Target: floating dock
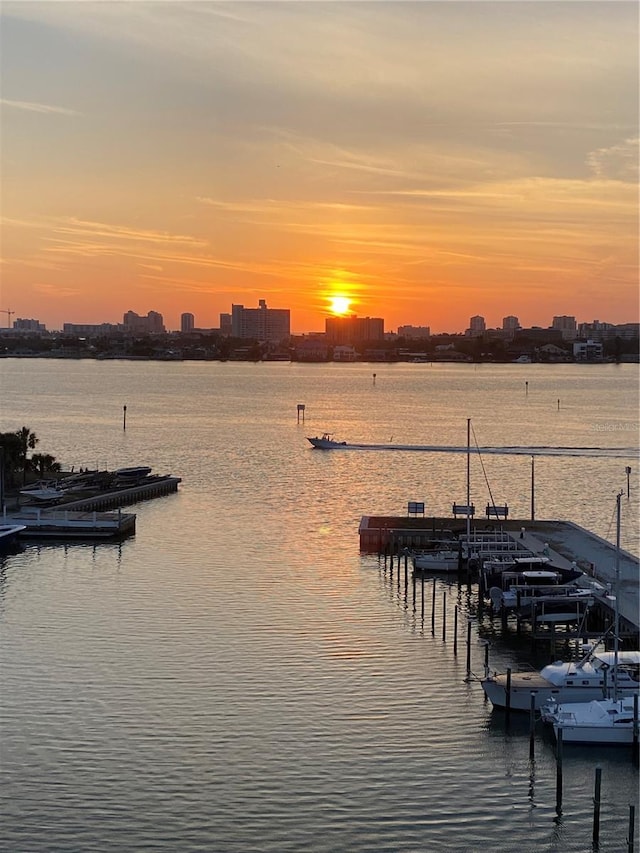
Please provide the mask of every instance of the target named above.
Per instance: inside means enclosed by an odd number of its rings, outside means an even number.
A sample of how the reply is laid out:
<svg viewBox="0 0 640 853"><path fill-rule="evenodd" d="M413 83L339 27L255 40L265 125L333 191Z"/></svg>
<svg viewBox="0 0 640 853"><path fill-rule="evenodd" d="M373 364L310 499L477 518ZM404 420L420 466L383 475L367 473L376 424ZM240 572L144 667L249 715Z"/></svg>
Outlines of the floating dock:
<svg viewBox="0 0 640 853"><path fill-rule="evenodd" d="M75 500L69 500L51 507L42 507L30 504L3 511L4 523L21 524L26 528L19 536L20 540L39 539L52 539L60 541L75 540L98 540L121 539L135 533L136 514L122 512L121 508L134 503L167 495L177 491L181 478L168 475L149 477L135 485L104 491L99 491Z"/></svg>
<svg viewBox="0 0 640 853"><path fill-rule="evenodd" d="M10 514L4 513L4 522L24 525L26 529L19 534L19 540L40 539L54 539L59 541L76 540L101 540L122 539L135 533L136 515L132 513L114 512L83 512L64 509L41 509L37 507L26 507Z"/></svg>

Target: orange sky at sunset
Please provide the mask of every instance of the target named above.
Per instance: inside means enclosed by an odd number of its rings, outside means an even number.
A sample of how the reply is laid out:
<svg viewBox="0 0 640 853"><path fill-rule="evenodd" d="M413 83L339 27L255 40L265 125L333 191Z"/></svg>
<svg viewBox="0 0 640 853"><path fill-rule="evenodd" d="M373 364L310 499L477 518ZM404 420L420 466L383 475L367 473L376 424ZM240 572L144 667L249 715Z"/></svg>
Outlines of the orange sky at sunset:
<svg viewBox="0 0 640 853"><path fill-rule="evenodd" d="M472 314L483 314L491 327L513 313L523 325L550 326L553 315L572 314L579 321L638 322L638 5L634 2L192 2L9 2L2 3L2 308L57 329L64 323L121 323L124 311L160 311L168 329L178 329L181 312L193 312L198 327L215 327L233 303L291 309L292 332L323 330L331 296L347 297L354 314L383 317L387 331L403 324L430 325L432 332L464 331Z"/></svg>

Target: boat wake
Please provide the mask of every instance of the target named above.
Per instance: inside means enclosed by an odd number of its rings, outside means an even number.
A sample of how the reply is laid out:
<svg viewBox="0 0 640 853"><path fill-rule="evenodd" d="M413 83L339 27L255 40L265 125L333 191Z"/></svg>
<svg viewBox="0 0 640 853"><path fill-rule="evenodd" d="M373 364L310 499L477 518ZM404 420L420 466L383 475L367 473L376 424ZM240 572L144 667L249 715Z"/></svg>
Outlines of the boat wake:
<svg viewBox="0 0 640 853"><path fill-rule="evenodd" d="M512 446L496 447L477 447L474 451L484 454L496 454L542 456L597 457L620 458L638 458L638 448L571 447L535 446ZM348 443L335 444L329 449L354 450L378 450L413 451L452 453L467 453L469 448L460 446L424 445L379 444L354 444Z"/></svg>

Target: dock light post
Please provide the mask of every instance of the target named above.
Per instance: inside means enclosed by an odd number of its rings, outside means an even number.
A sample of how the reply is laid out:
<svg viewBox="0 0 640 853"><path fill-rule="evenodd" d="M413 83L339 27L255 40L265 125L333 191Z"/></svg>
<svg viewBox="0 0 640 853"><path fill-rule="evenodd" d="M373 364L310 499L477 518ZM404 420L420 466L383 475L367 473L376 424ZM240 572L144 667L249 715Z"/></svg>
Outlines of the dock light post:
<svg viewBox="0 0 640 853"><path fill-rule="evenodd" d="M126 430L126 417L127 407L125 404L123 407L123 430L127 431Z"/></svg>
<svg viewBox="0 0 640 853"><path fill-rule="evenodd" d="M627 481L627 497L629 500L630 494L630 480L631 468L630 466L626 466L625 470Z"/></svg>
<svg viewBox="0 0 640 853"><path fill-rule="evenodd" d="M531 520L534 521L535 519L535 456L532 456L531 461Z"/></svg>
<svg viewBox="0 0 640 853"><path fill-rule="evenodd" d="M297 422L300 423L301 417L302 415L302 421L304 424L305 416L305 404L297 404Z"/></svg>

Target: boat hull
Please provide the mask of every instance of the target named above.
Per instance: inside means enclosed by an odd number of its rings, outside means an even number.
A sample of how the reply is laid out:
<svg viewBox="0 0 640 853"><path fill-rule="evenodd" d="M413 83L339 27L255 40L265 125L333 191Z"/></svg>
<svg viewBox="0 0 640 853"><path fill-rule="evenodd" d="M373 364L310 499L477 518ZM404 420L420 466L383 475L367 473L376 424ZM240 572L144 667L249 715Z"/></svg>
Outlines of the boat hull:
<svg viewBox="0 0 640 853"><path fill-rule="evenodd" d="M326 450L337 449L344 449L348 446L346 442L338 442L330 439L315 437L307 437L307 440L311 443L314 448Z"/></svg>
<svg viewBox="0 0 640 853"><path fill-rule="evenodd" d="M534 706L537 711L553 699L559 704L588 702L603 699L611 689L612 681L605 686L597 685L573 685L557 686L546 680L538 673L512 673L510 696L510 709L516 711L530 711L532 691L535 695ZM485 694L494 707L504 709L507 705L507 693L506 674L484 678L481 682ZM618 690L621 696L628 697L637 691L637 687Z"/></svg>
<svg viewBox="0 0 640 853"><path fill-rule="evenodd" d="M567 743L612 744L626 745L633 743L634 727L637 733L638 719L633 717L637 710L637 705L631 696L624 699L611 699L599 700L583 703L552 703L542 710L542 720L552 724L556 738L562 732L562 740Z"/></svg>
<svg viewBox="0 0 640 853"><path fill-rule="evenodd" d="M579 744L592 743L614 745L631 745L633 741L633 725L603 728L597 727L562 725L554 724L554 733L557 740L559 727L561 728L563 743L574 743Z"/></svg>
<svg viewBox="0 0 640 853"><path fill-rule="evenodd" d="M549 684L540 684L535 678L527 685L512 686L510 692L510 709L516 711L529 711L531 706L531 694L535 693L534 708L539 711L545 703L553 699L559 702L586 702L603 697L602 688L559 688ZM507 691L505 683L498 683L493 679L483 679L482 686L485 694L495 708L507 708Z"/></svg>
<svg viewBox="0 0 640 853"><path fill-rule="evenodd" d="M453 553L450 555L414 555L413 560L414 570L420 572L458 572L460 568L460 559L458 553Z"/></svg>

